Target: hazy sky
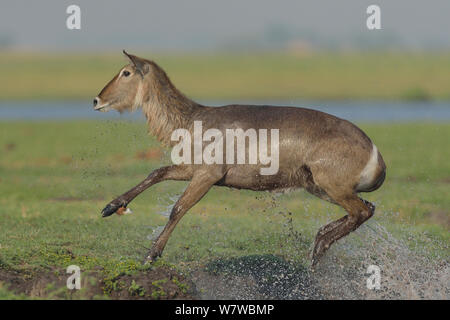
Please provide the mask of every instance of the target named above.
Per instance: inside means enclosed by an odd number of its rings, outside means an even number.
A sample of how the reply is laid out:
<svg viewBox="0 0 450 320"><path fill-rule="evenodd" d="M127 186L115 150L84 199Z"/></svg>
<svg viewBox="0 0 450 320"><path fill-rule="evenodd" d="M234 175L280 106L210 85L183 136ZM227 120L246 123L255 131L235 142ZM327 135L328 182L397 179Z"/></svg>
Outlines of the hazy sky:
<svg viewBox="0 0 450 320"><path fill-rule="evenodd" d="M154 1L94 0L53 0L28 1L20 0L0 0L0 40L11 39L13 45L20 48L44 50L84 50L138 48L187 50L216 48L240 39L259 37L272 27L277 26L295 35L309 34L313 37L342 42L355 37L362 37L369 40L374 37L394 38L407 47L433 47L450 48L450 0L379 0L375 1L357 0L277 0L187 0L183 1L159 0ZM381 8L382 30L370 31L366 28L366 7L371 4L378 4ZM66 25L66 7L72 4L81 6L81 30L67 30Z"/></svg>

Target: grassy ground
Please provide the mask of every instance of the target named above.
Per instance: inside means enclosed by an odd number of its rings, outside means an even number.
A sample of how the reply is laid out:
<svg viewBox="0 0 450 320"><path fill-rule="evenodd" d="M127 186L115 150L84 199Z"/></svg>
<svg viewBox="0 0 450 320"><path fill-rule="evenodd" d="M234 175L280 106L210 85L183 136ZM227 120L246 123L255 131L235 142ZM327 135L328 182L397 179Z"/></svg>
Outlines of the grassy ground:
<svg viewBox="0 0 450 320"><path fill-rule="evenodd" d="M157 212L164 212L172 202L171 198L181 192L186 184L182 182L164 182L149 189L132 203L133 214L102 219L99 214L105 204L143 179L153 169L169 161L169 157L151 137L146 136L144 123L120 121L64 121L60 122L0 122L0 129L0 269L26 272L66 267L74 263L87 272L101 268L105 287L112 289L118 276L143 269L140 263L151 242L150 237L155 227L165 225L166 218ZM174 263L179 268L202 265L215 259L256 254L275 254L305 264L314 234L320 225L343 214L341 209L317 199L301 191L279 196L263 193L215 188L182 219L169 242L161 264ZM419 123L415 124L374 124L362 126L380 149L388 166L388 176L381 190L366 195L367 199L377 203L377 213L374 219L386 225L401 238L420 233L422 239L429 242L431 255L434 241L449 242L450 174L450 151L447 140L450 135L450 124ZM0 288L0 297L12 297L5 283ZM449 253L439 252L447 258Z"/></svg>
<svg viewBox="0 0 450 320"><path fill-rule="evenodd" d="M344 99L348 98L381 99L450 99L450 54L446 53L435 54L389 53L365 53L331 54L323 53L304 55L281 53L248 54L170 55L135 52L141 56L155 60L166 70L176 86L189 96L198 99L277 99L286 97L308 99ZM0 78L0 99L55 99L68 98L83 99L96 96L103 87L126 62L121 52L106 55L66 54L52 55L0 52L0 67L2 71Z"/></svg>

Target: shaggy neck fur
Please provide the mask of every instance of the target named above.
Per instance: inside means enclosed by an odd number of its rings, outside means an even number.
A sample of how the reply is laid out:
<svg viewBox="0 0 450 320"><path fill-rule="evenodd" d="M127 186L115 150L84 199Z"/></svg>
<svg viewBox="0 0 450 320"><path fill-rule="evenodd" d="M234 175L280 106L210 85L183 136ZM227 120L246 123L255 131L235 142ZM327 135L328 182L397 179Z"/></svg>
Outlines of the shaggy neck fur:
<svg viewBox="0 0 450 320"><path fill-rule="evenodd" d="M165 145L172 145L171 136L173 131L180 128L184 128L190 130L194 113L203 107L184 96L172 83L164 71L154 63L150 62L152 66L152 70L146 75L138 88L133 108L135 108L141 105L145 116L146 115L149 132Z"/></svg>

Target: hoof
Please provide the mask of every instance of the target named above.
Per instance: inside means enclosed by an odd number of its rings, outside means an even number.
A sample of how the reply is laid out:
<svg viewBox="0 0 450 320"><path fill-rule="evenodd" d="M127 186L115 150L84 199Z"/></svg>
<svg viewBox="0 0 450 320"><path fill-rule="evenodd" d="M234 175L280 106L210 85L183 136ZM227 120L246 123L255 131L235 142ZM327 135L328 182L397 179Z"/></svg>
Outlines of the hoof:
<svg viewBox="0 0 450 320"><path fill-rule="evenodd" d="M111 202L103 209L101 213L102 217L107 217L115 213L121 208L126 208L126 204L122 203L117 203Z"/></svg>
<svg viewBox="0 0 450 320"><path fill-rule="evenodd" d="M311 254L311 261L313 269L316 266L320 259L324 254L326 250L327 250L329 246L326 243L325 245L323 240L319 238L320 239L316 239L315 243L314 248Z"/></svg>
<svg viewBox="0 0 450 320"><path fill-rule="evenodd" d="M313 270L314 270L318 263L321 257L322 256L316 255L313 254L311 258L311 266Z"/></svg>
<svg viewBox="0 0 450 320"><path fill-rule="evenodd" d="M151 249L151 250L147 257L146 256L145 264L151 264L157 261L158 258L161 257L162 253L160 250L155 249Z"/></svg>

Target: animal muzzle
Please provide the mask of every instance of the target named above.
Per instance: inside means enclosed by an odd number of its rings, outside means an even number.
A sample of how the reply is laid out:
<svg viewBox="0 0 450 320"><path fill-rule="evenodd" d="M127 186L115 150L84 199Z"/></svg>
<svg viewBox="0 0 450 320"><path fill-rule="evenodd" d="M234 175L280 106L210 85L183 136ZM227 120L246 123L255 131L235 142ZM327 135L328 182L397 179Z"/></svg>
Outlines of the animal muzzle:
<svg viewBox="0 0 450 320"><path fill-rule="evenodd" d="M107 111L106 106L107 108L109 104L107 103L103 103L99 97L95 97L97 98L94 98L93 103L94 110L101 111Z"/></svg>

